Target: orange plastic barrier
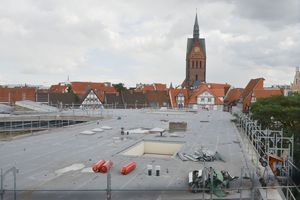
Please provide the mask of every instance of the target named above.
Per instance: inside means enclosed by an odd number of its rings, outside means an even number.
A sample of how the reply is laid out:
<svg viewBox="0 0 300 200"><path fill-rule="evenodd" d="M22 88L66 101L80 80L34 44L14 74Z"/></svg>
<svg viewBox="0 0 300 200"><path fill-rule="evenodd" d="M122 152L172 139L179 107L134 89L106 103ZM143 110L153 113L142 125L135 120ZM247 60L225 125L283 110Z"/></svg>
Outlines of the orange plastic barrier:
<svg viewBox="0 0 300 200"><path fill-rule="evenodd" d="M113 163L110 159L109 161L106 161L102 166L100 170L101 173L107 173L108 170L112 167Z"/></svg>
<svg viewBox="0 0 300 200"><path fill-rule="evenodd" d="M92 166L92 170L95 172L100 172L102 166L104 165L106 161L105 160L101 160L99 161L95 164Z"/></svg>
<svg viewBox="0 0 300 200"><path fill-rule="evenodd" d="M134 162L132 162L127 165L122 167L121 170L120 170L123 175L127 175L128 174L136 168L136 163Z"/></svg>

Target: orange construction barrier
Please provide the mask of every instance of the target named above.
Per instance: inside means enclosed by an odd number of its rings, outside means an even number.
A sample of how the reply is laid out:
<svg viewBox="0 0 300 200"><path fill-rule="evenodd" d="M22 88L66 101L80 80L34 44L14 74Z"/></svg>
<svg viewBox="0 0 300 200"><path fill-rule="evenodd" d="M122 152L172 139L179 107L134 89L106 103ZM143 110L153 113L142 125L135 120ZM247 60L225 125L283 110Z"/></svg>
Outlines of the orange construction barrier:
<svg viewBox="0 0 300 200"><path fill-rule="evenodd" d="M92 170L95 172L99 172L100 171L102 166L104 165L106 161L105 160L101 160L97 162L97 163L92 166Z"/></svg>
<svg viewBox="0 0 300 200"><path fill-rule="evenodd" d="M108 170L112 167L113 163L110 159L109 161L106 161L102 166L100 170L100 173L107 173Z"/></svg>
<svg viewBox="0 0 300 200"><path fill-rule="evenodd" d="M132 162L127 165L122 167L120 171L123 175L127 175L128 174L136 168L136 163L134 162Z"/></svg>

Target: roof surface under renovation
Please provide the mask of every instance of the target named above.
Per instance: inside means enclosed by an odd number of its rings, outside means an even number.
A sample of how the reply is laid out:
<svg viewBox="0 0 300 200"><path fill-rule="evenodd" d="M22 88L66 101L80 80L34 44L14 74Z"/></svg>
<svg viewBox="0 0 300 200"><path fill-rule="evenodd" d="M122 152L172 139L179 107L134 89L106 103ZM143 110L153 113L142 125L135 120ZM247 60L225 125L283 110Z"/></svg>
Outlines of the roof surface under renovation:
<svg viewBox="0 0 300 200"><path fill-rule="evenodd" d="M125 192L112 192L114 199L130 199L134 198L155 199L194 199L202 193L193 194L188 191L188 173L193 170L211 167L220 170L225 170L234 176L241 176L241 168L251 165L247 165L237 129L231 121L232 117L229 113L218 111L201 111L195 112L134 109L130 110L107 110L103 112L105 118L98 123L93 122L45 131L35 135L19 138L9 141L0 141L0 166L5 170L13 166L19 169L17 176L17 190L52 190L47 192L35 192L21 191L17 194L24 199L38 199L45 196L55 198L66 198L79 199L84 198L78 194L86 194L89 199L106 198L107 178L106 174L94 173L91 169L92 165L102 159L114 161L111 171L111 184L112 190L132 190ZM191 153L202 148L219 152L225 161L203 162L183 161L175 154L170 156L160 155L129 156L122 153L142 141L154 141L181 144L180 152ZM187 131L164 132L162 137L159 132L149 133L135 130L147 130L155 128L169 129L169 122L187 122ZM120 168L133 161L137 163L137 168L126 176L120 174ZM147 176L147 165L153 165L153 170L157 164L161 169L160 176ZM9 177L5 181L5 189L12 189L13 181ZM240 194L232 190L228 195L229 199L239 198ZM94 129L103 127L103 131L91 133ZM97 190L100 189L105 190L99 193L83 190ZM125 135L120 135L122 126L125 131ZM249 198L249 192L245 191L243 195ZM125 130L131 130L128 136ZM88 130L90 134L81 134ZM80 190L69 192L63 190Z"/></svg>

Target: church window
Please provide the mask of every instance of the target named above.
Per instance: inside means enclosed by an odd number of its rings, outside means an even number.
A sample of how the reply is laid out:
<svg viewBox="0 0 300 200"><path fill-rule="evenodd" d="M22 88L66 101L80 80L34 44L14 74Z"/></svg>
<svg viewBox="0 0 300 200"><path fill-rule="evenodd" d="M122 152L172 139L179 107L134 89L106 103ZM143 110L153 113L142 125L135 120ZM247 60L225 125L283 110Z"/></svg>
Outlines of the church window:
<svg viewBox="0 0 300 200"><path fill-rule="evenodd" d="M198 68L198 61L196 61L196 68Z"/></svg>
<svg viewBox="0 0 300 200"><path fill-rule="evenodd" d="M192 61L192 68L194 68L194 61Z"/></svg>
<svg viewBox="0 0 300 200"><path fill-rule="evenodd" d="M202 62L200 60L200 70L202 67Z"/></svg>

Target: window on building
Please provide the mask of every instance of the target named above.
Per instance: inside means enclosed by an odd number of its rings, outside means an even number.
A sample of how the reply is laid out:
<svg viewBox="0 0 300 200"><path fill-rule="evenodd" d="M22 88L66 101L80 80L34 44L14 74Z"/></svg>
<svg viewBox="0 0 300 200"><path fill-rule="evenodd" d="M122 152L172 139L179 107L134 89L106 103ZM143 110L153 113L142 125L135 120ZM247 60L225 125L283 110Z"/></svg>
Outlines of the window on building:
<svg viewBox="0 0 300 200"><path fill-rule="evenodd" d="M192 61L192 68L194 68L194 61Z"/></svg>
<svg viewBox="0 0 300 200"><path fill-rule="evenodd" d="M198 75L196 75L195 78L196 82L198 79Z"/></svg>
<svg viewBox="0 0 300 200"><path fill-rule="evenodd" d="M211 98L208 98L208 102L211 102Z"/></svg>
<svg viewBox="0 0 300 200"><path fill-rule="evenodd" d="M202 67L202 62L200 60L200 70Z"/></svg>
<svg viewBox="0 0 300 200"><path fill-rule="evenodd" d="M198 68L198 61L196 61L196 68Z"/></svg>
<svg viewBox="0 0 300 200"><path fill-rule="evenodd" d="M181 93L179 93L176 98L177 102L177 104L181 104L184 105L184 95Z"/></svg>

